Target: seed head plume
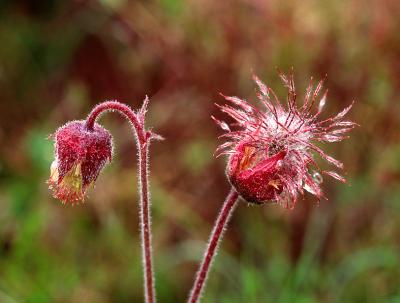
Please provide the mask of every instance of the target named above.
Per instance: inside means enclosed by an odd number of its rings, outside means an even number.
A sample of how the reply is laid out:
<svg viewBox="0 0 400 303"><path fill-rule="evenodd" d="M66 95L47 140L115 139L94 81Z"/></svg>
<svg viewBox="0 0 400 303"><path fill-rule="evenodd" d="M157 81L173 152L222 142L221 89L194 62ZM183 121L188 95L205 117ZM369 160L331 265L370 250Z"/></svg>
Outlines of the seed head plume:
<svg viewBox="0 0 400 303"><path fill-rule="evenodd" d="M303 195L305 190L316 196L318 200L324 196L321 187L322 180L321 173L332 177L344 183L344 177L334 170L320 170L313 157L317 154L338 169L342 169L344 164L325 153L316 143L321 142L337 142L347 138L347 133L357 125L353 122L343 119L352 107L353 103L334 116L323 119L319 118L327 101L327 91L321 94L324 80L319 81L315 86L312 78L307 88L302 104L298 104L293 76L293 72L288 75L279 72L279 76L288 91L286 104L282 103L271 88L264 84L257 76L253 76L259 90L258 98L264 108L260 109L237 97L223 96L231 104L217 105L236 122L232 125L212 117L215 121L226 133L221 136L227 140L219 146L216 152L218 156L225 154L229 156L227 168L227 173L229 180L242 198L249 202L260 204L275 202L287 208L293 208L299 196Z"/></svg>

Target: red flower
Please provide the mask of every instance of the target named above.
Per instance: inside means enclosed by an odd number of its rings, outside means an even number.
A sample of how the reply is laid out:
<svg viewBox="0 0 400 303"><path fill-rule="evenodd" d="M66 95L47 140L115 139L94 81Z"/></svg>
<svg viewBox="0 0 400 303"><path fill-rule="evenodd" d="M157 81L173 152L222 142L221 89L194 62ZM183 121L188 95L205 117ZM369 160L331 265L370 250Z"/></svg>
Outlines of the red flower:
<svg viewBox="0 0 400 303"><path fill-rule="evenodd" d="M263 83L254 75L254 79L260 90L258 97L265 108L264 112L238 97L223 97L235 106L225 105L218 107L236 121L237 130L231 130L227 123L213 118L221 128L227 132L222 137L227 138L227 142L221 144L217 150L218 155L225 154L229 155L227 174L230 181L237 191L246 201L261 204L269 202L277 202L285 207L290 208L294 206L299 195L304 193L304 189L311 193L319 199L324 196L319 185L323 182L319 169L314 160L314 153L318 154L328 162L339 168L343 167L342 163L326 154L323 150L316 146L314 142L336 142L347 138L346 133L356 126L354 122L342 120L351 108L353 103L335 116L322 120L318 120L326 101L327 92L320 98L316 111L312 112L323 85L321 80L314 90L312 79L307 89L303 104L299 107L297 103L293 75L287 76L280 74L281 79L288 90L287 107L283 106L276 96L274 92ZM344 178L334 171L322 171L322 173L344 182Z"/></svg>
<svg viewBox="0 0 400 303"><path fill-rule="evenodd" d="M96 123L92 131L86 130L85 121L72 121L57 130L54 136L55 142L55 159L51 166L51 170L50 179L48 180L49 186L53 191L53 196L65 203L74 203L78 201L83 201L87 188L95 182L101 170L112 157L112 138L109 132Z"/></svg>

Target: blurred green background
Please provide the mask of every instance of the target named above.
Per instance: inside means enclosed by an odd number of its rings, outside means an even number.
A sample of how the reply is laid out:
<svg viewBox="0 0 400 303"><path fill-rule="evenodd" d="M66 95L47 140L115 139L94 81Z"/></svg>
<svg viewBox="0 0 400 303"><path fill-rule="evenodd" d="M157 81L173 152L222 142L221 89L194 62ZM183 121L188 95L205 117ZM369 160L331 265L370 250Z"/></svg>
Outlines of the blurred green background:
<svg viewBox="0 0 400 303"><path fill-rule="evenodd" d="M68 207L54 200L45 183L53 156L53 145L46 137L66 121L84 118L94 104L107 99L117 99L138 108L147 93L151 99L148 121L167 140L151 145L151 184L153 201L154 251L159 302L184 302L190 287L214 219L229 188L224 173L225 159L212 157L221 132L210 119L211 114L222 118L214 104L224 102L219 93L255 99L255 86L250 76L254 71L284 99L285 94L274 67L287 71L293 66L299 94L303 94L310 76L320 78L328 74L326 86L329 90L327 114L332 114L356 99L350 118L360 124L347 141L325 147L331 154L344 162L349 183L344 185L327 178L323 184L328 200L316 205L313 197L306 195L292 212L274 206L254 207L240 204L230 224L208 283L203 302L400 302L400 166L400 2L396 0L339 0L269 1L158 0L150 1L105 0L99 1L3 0L0 4L0 303L35 302L88 302L107 303L142 302L142 278L139 243L136 171L136 152L129 125L117 115L107 115L100 120L114 135L116 148L114 162L105 169L84 205Z"/></svg>

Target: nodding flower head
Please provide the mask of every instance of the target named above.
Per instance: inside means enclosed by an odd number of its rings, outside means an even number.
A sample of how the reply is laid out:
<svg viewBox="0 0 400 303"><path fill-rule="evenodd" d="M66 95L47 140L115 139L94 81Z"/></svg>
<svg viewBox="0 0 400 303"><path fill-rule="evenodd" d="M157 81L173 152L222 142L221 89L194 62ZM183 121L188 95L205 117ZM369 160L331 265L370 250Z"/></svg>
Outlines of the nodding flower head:
<svg viewBox="0 0 400 303"><path fill-rule="evenodd" d="M342 163L326 154L323 150L315 145L318 142L336 142L347 138L346 133L357 125L350 121L345 121L344 117L351 108L353 103L336 115L325 119L318 119L326 102L327 91L320 97L323 81L318 82L315 88L311 79L301 105L297 105L297 97L292 73L288 77L280 72L280 77L288 90L287 105L283 105L272 90L254 76L255 81L259 89L258 97L265 108L262 110L237 97L223 97L233 105L225 105L219 106L222 111L230 116L235 122L235 130L226 123L213 118L216 122L226 133L221 136L228 140L219 146L216 152L218 156L224 154L229 155L227 174L231 183L244 200L251 203L262 204L269 202L275 202L287 208L293 208L299 196L305 190L316 196L319 201L323 195L321 188L322 179L321 173L332 177L340 181L345 182L344 178L335 171L320 171L314 159L314 154L318 154L329 163L340 169L344 168Z"/></svg>
<svg viewBox="0 0 400 303"><path fill-rule="evenodd" d="M92 130L88 130L85 125L85 121L72 121L57 130L54 135L55 145L55 159L51 166L50 178L48 179L49 186L53 191L53 196L65 203L75 203L84 200L85 193L89 186L94 184L101 170L112 158L112 138L109 132L99 125L95 124Z"/></svg>

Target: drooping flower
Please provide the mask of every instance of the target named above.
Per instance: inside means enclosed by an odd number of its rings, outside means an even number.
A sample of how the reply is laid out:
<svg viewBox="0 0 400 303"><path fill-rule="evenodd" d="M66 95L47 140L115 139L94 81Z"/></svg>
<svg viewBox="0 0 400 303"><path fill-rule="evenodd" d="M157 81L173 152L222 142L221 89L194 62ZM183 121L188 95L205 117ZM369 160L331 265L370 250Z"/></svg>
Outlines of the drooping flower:
<svg viewBox="0 0 400 303"><path fill-rule="evenodd" d="M51 166L50 177L48 181L49 186L53 191L53 196L65 203L75 203L79 201L83 201L86 192L89 186L94 184L101 170L112 159L112 138L109 132L99 125L95 124L92 130L88 130L85 125L85 121L74 121L70 122L58 129L54 135L55 147L55 159Z"/></svg>
<svg viewBox="0 0 400 303"><path fill-rule="evenodd" d="M274 92L254 75L254 79L259 89L258 98L266 109L262 110L237 97L223 97L234 105L217 105L236 122L233 130L226 122L220 121L213 117L216 122L226 133L221 136L228 140L219 146L216 152L218 156L224 154L229 155L227 174L231 183L244 200L251 203L262 204L270 202L275 202L287 208L292 208L295 204L299 195L303 195L305 190L316 196L319 201L323 195L321 188L322 178L320 173L330 176L345 183L345 178L335 171L320 170L313 157L316 153L328 162L342 170L343 164L325 153L322 149L316 146L316 142L336 142L347 138L346 133L356 126L354 122L343 119L351 108L353 103L334 116L324 119L319 118L326 101L327 91L320 97L323 84L323 80L319 81L315 88L311 79L301 105L297 105L297 97L292 73L288 76L278 73L288 91L286 107L281 103Z"/></svg>

